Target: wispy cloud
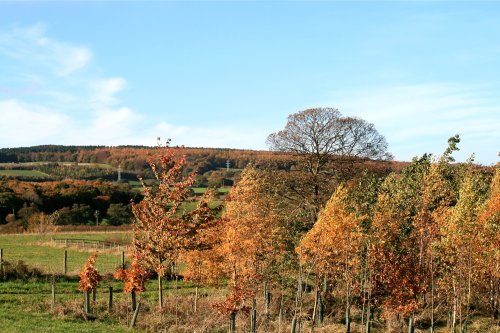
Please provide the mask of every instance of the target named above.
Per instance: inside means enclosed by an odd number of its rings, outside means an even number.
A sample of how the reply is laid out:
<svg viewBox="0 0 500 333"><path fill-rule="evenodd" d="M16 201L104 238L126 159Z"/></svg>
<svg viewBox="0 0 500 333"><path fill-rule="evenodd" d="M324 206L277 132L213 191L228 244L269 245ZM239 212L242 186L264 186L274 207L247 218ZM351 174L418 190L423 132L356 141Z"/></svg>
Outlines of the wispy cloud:
<svg viewBox="0 0 500 333"><path fill-rule="evenodd" d="M84 68L92 60L92 53L90 49L85 47L77 46L57 41L46 36L46 29L44 25L40 24L26 28L17 28L7 32L0 32L0 54L15 60L28 67L39 66L47 68L54 74L58 76L66 76L71 74Z"/></svg>
<svg viewBox="0 0 500 333"><path fill-rule="evenodd" d="M387 138L391 149L398 159L409 160L414 156L429 152L439 155L444 150L448 138L458 132L462 137L461 152L457 154L459 159L464 160L472 153L476 153L478 161L488 164L498 161L497 156L500 147L500 98L494 93L495 87L483 85L459 85L443 83L427 83L423 84L368 88L354 91L339 91L332 95L332 104L338 106L343 113L347 115L361 117L375 124L377 129Z"/></svg>
<svg viewBox="0 0 500 333"><path fill-rule="evenodd" d="M90 48L57 40L48 36L46 27L41 24L25 28L18 28L8 31L0 32L0 67L4 73L0 78L0 147L7 147L46 144L101 145L112 145L135 144L154 145L157 136L172 139L175 145L235 148L240 147L252 147L253 142L260 142L265 135L257 131L249 132L246 128L204 127L194 127L188 124L174 124L168 121L168 113L161 119L148 117L145 112L140 112L128 106L120 96L127 87L126 79L118 76L106 77L92 71L93 53ZM2 66L2 60L8 60L10 64Z"/></svg>

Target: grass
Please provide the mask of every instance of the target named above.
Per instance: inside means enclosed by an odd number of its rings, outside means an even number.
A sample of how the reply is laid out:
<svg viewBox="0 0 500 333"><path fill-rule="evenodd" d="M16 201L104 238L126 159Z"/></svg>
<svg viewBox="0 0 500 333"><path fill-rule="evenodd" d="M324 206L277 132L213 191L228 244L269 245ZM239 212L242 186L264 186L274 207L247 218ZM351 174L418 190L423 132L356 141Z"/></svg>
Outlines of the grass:
<svg viewBox="0 0 500 333"><path fill-rule="evenodd" d="M78 315L82 303L82 294L77 288L78 282L56 282L56 307L51 311L50 302L51 287L49 283L37 282L2 282L0 286L0 332L19 333L31 332L50 333L86 332L90 333L107 332L111 333L132 332L132 331L104 312L100 315L98 320L92 321L85 320L83 316ZM106 288L101 286L97 294L97 302L105 303L107 299ZM68 305L76 310L74 314L68 312ZM125 295L120 293L116 294L117 301Z"/></svg>
<svg viewBox="0 0 500 333"><path fill-rule="evenodd" d="M37 170L0 170L0 176L15 177L22 177L41 178L48 178L49 176L47 174Z"/></svg>
<svg viewBox="0 0 500 333"><path fill-rule="evenodd" d="M195 194L203 194L207 192L208 188L206 187L191 187L191 188ZM219 194L225 194L229 192L230 190L230 189L225 187L221 187L216 189Z"/></svg>
<svg viewBox="0 0 500 333"><path fill-rule="evenodd" d="M203 288L199 293L205 296L199 299L199 312L195 316L191 311L194 289L189 283L178 282L179 289L175 289L175 281L164 282L165 311L159 312L156 306L157 302L156 281L149 281L146 287L147 291L138 295L138 299L144 306L139 314L138 327L132 330L127 327L132 315L130 308L130 294L124 294L122 282L111 280L102 281L97 289L96 300L92 305L94 320L86 320L82 310L83 304L83 295L78 289L78 281L56 281L56 304L52 311L50 302L51 286L49 282L0 282L0 332L62 332L66 333L77 332L156 332L160 331L171 332L225 332L226 320L216 314L212 306L213 302L220 301L225 292L219 289L211 289ZM269 322L265 317L263 311L263 299L258 297L258 333L265 333L277 332L277 322L276 303L273 307ZM498 327L493 319L484 317L474 317L469 328L469 333L498 333ZM327 317L323 325L314 330L319 333L338 333L345 332L345 327L337 318ZM237 316L237 332L248 331L248 316L241 314ZM112 312L107 311L108 289L111 285L114 291L113 298L114 308ZM388 332L384 324L378 324L373 328L372 333ZM359 332L361 328L358 317L351 325L352 332ZM450 332L444 323L435 329L436 333ZM290 319L288 315L283 324L285 333L290 331ZM309 331L309 321L303 321L303 331ZM416 328L414 333L423 333L429 330ZM178 310L179 325L175 324Z"/></svg>
<svg viewBox="0 0 500 333"><path fill-rule="evenodd" d="M62 273L63 269L64 248L54 246L50 246L52 235L24 234L18 235L0 235L0 246L3 250L3 259L12 263L22 260L30 266L39 268L46 273ZM130 242L131 237L131 233L123 232L107 232L103 233L79 233L55 234L54 236L58 238L80 238L106 241L122 243ZM103 273L112 273L121 263L121 252L113 252L100 250L96 263L97 268ZM73 247L67 248L68 258L68 274L78 274L81 268L88 258L93 249L83 250Z"/></svg>
<svg viewBox="0 0 500 333"><path fill-rule="evenodd" d="M28 162L14 163L10 162L8 163L0 163L0 167L5 168L10 168L18 166L31 166L35 167L39 165L55 164L69 166L89 166L102 168L104 169L113 168L111 165L102 163L87 163L65 162Z"/></svg>

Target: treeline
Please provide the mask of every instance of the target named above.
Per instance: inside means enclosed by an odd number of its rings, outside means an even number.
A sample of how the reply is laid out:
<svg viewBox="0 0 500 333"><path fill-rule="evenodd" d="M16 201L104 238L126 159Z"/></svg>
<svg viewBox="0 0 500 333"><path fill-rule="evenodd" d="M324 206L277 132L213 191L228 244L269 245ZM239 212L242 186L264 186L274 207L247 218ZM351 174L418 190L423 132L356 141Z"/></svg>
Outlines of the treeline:
<svg viewBox="0 0 500 333"><path fill-rule="evenodd" d="M149 165L149 160L157 155L154 147L132 146L107 147L101 146L41 146L14 148L6 148L0 149L0 163L54 162L105 164L113 166L115 171L120 165L121 171L140 174L145 178L153 178ZM297 159L293 154L280 152L245 150L216 148L183 148L182 151L187 161L184 171L186 174L194 170L201 176L207 178L211 175L205 173L225 169L228 161L230 169L242 169L251 163L256 167L277 170L292 170L297 167ZM358 159L355 164L359 165L366 163L361 169L368 167L383 173L400 168L403 164L396 162L369 161ZM209 180L203 180L206 185Z"/></svg>
<svg viewBox="0 0 500 333"><path fill-rule="evenodd" d="M19 231L27 230L32 227L46 216L51 217L53 225L82 224L102 224L117 225L130 223L131 217L130 200L140 201L142 196L138 191L134 191L127 183L112 183L100 180L96 181L72 180L37 182L29 182L16 180L0 179L0 224L9 223L9 228Z"/></svg>

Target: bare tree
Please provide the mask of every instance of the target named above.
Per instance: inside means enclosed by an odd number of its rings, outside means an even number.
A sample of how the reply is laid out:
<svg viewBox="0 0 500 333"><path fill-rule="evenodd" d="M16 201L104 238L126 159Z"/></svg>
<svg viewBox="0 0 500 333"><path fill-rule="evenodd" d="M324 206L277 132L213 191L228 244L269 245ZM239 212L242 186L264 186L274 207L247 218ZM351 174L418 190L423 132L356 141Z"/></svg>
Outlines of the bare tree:
<svg viewBox="0 0 500 333"><path fill-rule="evenodd" d="M368 159L387 160L392 159L392 155L387 151L387 143L384 136L380 135L373 125L360 118L344 117L336 108L314 108L298 112L288 116L288 121L284 129L278 132L270 134L266 140L271 150L295 153L299 158L300 162L298 166L303 171L302 180L293 182L291 187L301 199L305 199L308 204L313 210L313 218L315 219L320 208L331 194L330 188L335 172L341 169L341 165L346 161L350 162L361 159Z"/></svg>

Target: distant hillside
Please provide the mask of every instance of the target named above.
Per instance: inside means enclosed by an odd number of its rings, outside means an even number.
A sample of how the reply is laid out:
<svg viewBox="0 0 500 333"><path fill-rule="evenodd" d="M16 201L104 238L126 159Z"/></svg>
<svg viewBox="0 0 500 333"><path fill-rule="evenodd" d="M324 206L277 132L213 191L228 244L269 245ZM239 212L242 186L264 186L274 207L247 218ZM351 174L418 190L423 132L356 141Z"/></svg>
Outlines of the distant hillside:
<svg viewBox="0 0 500 333"><path fill-rule="evenodd" d="M100 178L110 180L117 179L117 169L121 168L122 178L133 180L138 174L146 178L153 178L147 161L157 155L156 147L138 146L119 146L115 147L97 146L80 146L43 145L31 147L5 148L0 149L0 169L36 170L45 174L39 181L69 178L76 179L95 179ZM263 168L281 170L294 170L298 158L292 154L267 151L217 148L181 148L187 158L186 173L196 169L198 175L197 186L231 185L241 170L251 162L258 168ZM385 175L394 170L400 170L405 163L398 162L354 160L349 167L353 171L367 169L376 174ZM30 179L27 177L18 176L22 179Z"/></svg>

